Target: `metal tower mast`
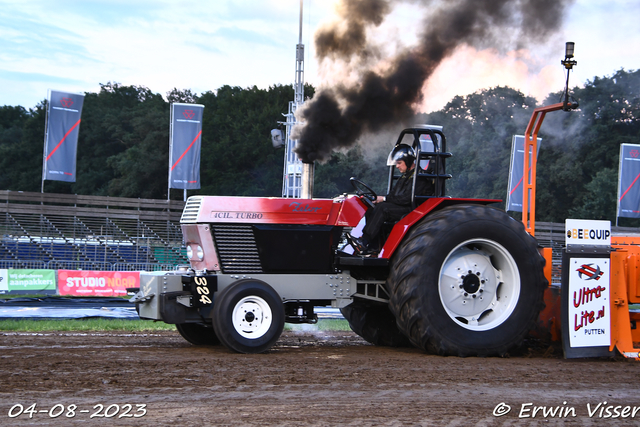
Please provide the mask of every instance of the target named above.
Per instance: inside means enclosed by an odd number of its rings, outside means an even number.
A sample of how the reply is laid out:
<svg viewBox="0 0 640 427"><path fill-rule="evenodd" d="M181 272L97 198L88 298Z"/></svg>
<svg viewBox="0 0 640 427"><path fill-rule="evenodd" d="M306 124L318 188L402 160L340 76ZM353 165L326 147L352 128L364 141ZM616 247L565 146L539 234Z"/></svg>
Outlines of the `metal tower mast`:
<svg viewBox="0 0 640 427"><path fill-rule="evenodd" d="M282 197L300 198L302 190L302 163L294 151L298 140L291 140L291 132L293 127L296 123L295 112L304 102L304 46L302 40L303 0L300 0L299 42L296 46L296 70L294 88L294 101L289 102L288 113L283 115L286 117L286 140Z"/></svg>

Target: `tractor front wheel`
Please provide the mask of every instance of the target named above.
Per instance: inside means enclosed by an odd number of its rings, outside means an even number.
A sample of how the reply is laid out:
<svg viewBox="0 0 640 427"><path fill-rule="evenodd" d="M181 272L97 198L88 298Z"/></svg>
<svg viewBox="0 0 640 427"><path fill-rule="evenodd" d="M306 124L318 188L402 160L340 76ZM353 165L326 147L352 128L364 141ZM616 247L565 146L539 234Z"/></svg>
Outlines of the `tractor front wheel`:
<svg viewBox="0 0 640 427"><path fill-rule="evenodd" d="M445 208L427 217L408 233L394 257L387 285L391 297L390 308L397 318L399 327L417 347L440 355L475 356L503 355L513 348L521 344L527 333L533 329L539 313L544 306L543 293L547 283L543 273L544 260L537 250L537 242L524 229L523 225L500 210L480 205L458 205Z"/></svg>
<svg viewBox="0 0 640 427"><path fill-rule="evenodd" d="M246 279L235 282L221 291L215 301L213 311L213 322L216 334L224 345L230 349L242 353L259 353L268 350L279 339L284 327L285 316L283 303L275 290L267 284L257 280Z"/></svg>

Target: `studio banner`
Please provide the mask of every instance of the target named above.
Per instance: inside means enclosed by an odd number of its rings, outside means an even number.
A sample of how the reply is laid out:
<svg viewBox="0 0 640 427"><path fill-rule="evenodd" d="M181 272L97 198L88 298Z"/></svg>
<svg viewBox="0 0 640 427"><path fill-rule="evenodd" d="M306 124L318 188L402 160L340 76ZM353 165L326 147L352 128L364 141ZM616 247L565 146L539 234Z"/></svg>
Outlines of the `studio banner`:
<svg viewBox="0 0 640 427"><path fill-rule="evenodd" d="M640 218L640 145L634 144L621 144L620 151L620 155L618 191L617 216L619 217Z"/></svg>
<svg viewBox="0 0 640 427"><path fill-rule="evenodd" d="M204 105L175 103L171 105L171 125L169 171L169 188L184 189L200 189L200 161L202 126L202 121Z"/></svg>
<svg viewBox="0 0 640 427"><path fill-rule="evenodd" d="M524 155L525 137L522 135L514 135L512 139L512 145L509 178L506 206L506 211L513 211L522 212L524 179ZM539 153L539 150L542 139L538 138L537 150Z"/></svg>
<svg viewBox="0 0 640 427"><path fill-rule="evenodd" d="M120 271L89 271L67 270L58 270L58 293L61 295L84 296L127 296L126 288L132 288L139 287L140 277L140 272Z"/></svg>
<svg viewBox="0 0 640 427"><path fill-rule="evenodd" d="M80 94L55 91L51 90L49 94L47 113L47 125L45 131L44 158L43 163L43 180L52 180L72 182L76 182L76 158L78 138L84 95Z"/></svg>

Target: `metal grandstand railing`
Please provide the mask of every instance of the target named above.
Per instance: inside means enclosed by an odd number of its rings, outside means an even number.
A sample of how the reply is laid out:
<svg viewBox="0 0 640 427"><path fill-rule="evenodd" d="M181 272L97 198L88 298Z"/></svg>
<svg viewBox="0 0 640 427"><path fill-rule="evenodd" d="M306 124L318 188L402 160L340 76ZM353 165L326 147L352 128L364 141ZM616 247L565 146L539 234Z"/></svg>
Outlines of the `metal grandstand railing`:
<svg viewBox="0 0 640 427"><path fill-rule="evenodd" d="M115 264L113 270L116 271L171 271L175 270L176 266L175 264L144 263L125 263L123 264Z"/></svg>
<svg viewBox="0 0 640 427"><path fill-rule="evenodd" d="M46 262L40 261L31 261L9 260L0 260L0 268L3 269L48 269Z"/></svg>
<svg viewBox="0 0 640 427"><path fill-rule="evenodd" d="M560 223L556 223L536 222L536 227L535 236L540 246L552 248L552 281L551 285L560 286L561 280L562 251L565 246L564 224Z"/></svg>
<svg viewBox="0 0 640 427"><path fill-rule="evenodd" d="M120 198L6 191L0 191L0 268L32 268L139 271L169 270L180 264L188 264L179 222L184 202L161 200Z"/></svg>
<svg viewBox="0 0 640 427"><path fill-rule="evenodd" d="M112 263L103 262L83 261L61 261L55 260L47 263L47 269L58 270L82 270L105 271L113 271L114 269Z"/></svg>

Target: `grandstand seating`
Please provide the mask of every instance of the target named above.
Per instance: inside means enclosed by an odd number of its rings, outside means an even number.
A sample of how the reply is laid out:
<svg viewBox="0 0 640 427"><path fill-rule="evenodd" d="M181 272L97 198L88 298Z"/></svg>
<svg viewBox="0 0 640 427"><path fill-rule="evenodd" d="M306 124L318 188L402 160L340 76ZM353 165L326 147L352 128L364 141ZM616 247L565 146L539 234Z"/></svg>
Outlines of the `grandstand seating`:
<svg viewBox="0 0 640 427"><path fill-rule="evenodd" d="M144 199L134 199L6 191L0 191L0 268L37 268L103 270L173 270L177 264L188 264L179 221L184 202Z"/></svg>
<svg viewBox="0 0 640 427"><path fill-rule="evenodd" d="M48 255L36 244L31 243L30 241L10 240L4 240L4 244L8 251L13 254L17 259L25 261L49 261L50 259Z"/></svg>
<svg viewBox="0 0 640 427"><path fill-rule="evenodd" d="M5 242L0 242L0 260L14 260L16 259L15 255L10 252L6 247L4 243Z"/></svg>
<svg viewBox="0 0 640 427"><path fill-rule="evenodd" d="M50 243L43 243L42 246L45 251L50 255L51 259L62 260L66 260L85 261L86 259L82 254L73 244L66 242L62 243L48 242Z"/></svg>

